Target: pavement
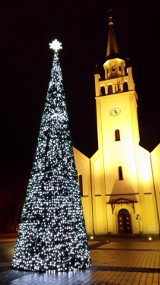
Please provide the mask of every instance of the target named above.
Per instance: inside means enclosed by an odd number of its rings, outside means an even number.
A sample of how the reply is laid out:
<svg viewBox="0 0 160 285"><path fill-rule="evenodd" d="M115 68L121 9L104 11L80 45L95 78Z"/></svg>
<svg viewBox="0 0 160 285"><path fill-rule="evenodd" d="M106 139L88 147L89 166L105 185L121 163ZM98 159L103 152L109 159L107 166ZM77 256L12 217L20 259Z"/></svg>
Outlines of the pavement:
<svg viewBox="0 0 160 285"><path fill-rule="evenodd" d="M10 264L12 259L15 242L15 237L13 236L0 235L0 285L160 285L160 237L152 237L149 241L149 237L135 236L123 236L125 237L117 236L98 236L93 239L94 240L88 239L92 263L91 267L85 270L66 273L55 273L51 271L46 273L38 273L21 271L10 269Z"/></svg>

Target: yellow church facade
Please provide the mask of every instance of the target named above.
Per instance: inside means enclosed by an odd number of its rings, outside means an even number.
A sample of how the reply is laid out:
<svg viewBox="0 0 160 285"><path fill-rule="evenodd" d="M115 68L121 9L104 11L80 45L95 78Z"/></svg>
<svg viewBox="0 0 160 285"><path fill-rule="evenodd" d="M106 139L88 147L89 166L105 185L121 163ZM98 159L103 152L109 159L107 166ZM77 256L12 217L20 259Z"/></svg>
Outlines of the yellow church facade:
<svg viewBox="0 0 160 285"><path fill-rule="evenodd" d="M114 31L114 27L112 18L110 15L108 27L108 39L107 46L106 61L103 65L104 71L104 75L103 80L97 72L94 76L95 78L95 93L96 107L97 129L98 149L90 159L77 149L73 148L76 166L78 174L87 232L89 235L96 234L133 234L156 235L160 234L160 145L157 146L151 153L139 145L140 139L137 108L138 108L138 99L132 74L132 68L127 66L125 60L121 58Z"/></svg>

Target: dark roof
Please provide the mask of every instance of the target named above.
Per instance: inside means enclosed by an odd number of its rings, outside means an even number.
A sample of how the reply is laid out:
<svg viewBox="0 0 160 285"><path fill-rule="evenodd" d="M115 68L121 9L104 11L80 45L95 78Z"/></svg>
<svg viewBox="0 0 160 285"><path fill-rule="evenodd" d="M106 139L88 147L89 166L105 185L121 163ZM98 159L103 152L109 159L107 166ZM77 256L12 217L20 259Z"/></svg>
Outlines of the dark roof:
<svg viewBox="0 0 160 285"><path fill-rule="evenodd" d="M109 24L108 34L107 49L106 53L107 59L111 58L115 58L115 57L119 56L119 50L116 37L115 34L113 25L113 21L112 16L109 16L109 21L108 26Z"/></svg>
<svg viewBox="0 0 160 285"><path fill-rule="evenodd" d="M124 180L116 180L112 190L112 192L109 199L108 203L110 204L123 203L136 203L137 201L137 199L134 192L132 187L128 181Z"/></svg>

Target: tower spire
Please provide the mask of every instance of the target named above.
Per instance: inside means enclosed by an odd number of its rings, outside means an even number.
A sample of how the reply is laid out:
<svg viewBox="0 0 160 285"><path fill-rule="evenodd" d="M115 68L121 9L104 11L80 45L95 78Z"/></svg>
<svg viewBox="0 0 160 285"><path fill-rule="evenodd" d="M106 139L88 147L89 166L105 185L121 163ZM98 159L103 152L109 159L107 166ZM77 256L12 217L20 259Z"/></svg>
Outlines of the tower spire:
<svg viewBox="0 0 160 285"><path fill-rule="evenodd" d="M106 54L107 58L113 58L119 54L119 50L116 37L115 34L113 24L113 18L111 14L112 13L109 13L108 22L108 36L107 49ZM112 12L112 10L107 11L110 12Z"/></svg>

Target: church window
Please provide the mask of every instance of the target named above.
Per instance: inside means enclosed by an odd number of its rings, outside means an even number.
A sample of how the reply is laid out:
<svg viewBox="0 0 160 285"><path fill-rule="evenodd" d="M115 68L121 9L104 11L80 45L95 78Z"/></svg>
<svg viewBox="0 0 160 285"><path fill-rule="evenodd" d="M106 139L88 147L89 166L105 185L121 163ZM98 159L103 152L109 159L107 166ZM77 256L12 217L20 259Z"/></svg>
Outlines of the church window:
<svg viewBox="0 0 160 285"><path fill-rule="evenodd" d="M79 186L81 197L83 197L83 182L82 175L79 175L78 179L79 181Z"/></svg>
<svg viewBox="0 0 160 285"><path fill-rule="evenodd" d="M108 88L108 94L113 94L113 90L112 85L109 85Z"/></svg>
<svg viewBox="0 0 160 285"><path fill-rule="evenodd" d="M103 85L101 88L101 95L105 95L105 87Z"/></svg>
<svg viewBox="0 0 160 285"><path fill-rule="evenodd" d="M119 166L118 168L119 180L123 180L123 175L122 166Z"/></svg>
<svg viewBox="0 0 160 285"><path fill-rule="evenodd" d="M120 141L120 133L119 129L116 129L115 132L115 141Z"/></svg>
<svg viewBox="0 0 160 285"><path fill-rule="evenodd" d="M123 84L123 90L124 92L128 91L128 84L129 83L125 82Z"/></svg>

